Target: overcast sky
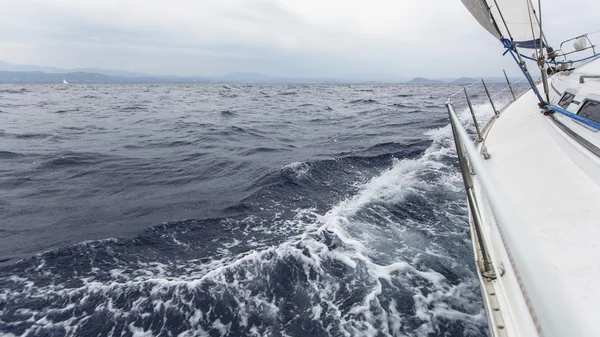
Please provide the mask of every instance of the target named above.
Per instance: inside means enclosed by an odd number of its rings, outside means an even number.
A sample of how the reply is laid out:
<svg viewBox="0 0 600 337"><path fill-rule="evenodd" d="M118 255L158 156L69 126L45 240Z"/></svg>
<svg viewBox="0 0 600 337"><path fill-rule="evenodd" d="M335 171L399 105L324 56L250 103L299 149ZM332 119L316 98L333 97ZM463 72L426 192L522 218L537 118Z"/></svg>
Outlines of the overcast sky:
<svg viewBox="0 0 600 337"><path fill-rule="evenodd" d="M463 76L502 76L502 67L515 76L519 72L508 56L502 57L503 47L473 19L459 0L163 0L0 0L0 59L14 64L31 64L69 68L87 67L116 69L161 74L194 75L219 75L231 72L259 72L276 76L360 77L377 79L392 76L458 77ZM551 43L557 44L564 39L583 33L600 30L600 0L542 0L544 30Z"/></svg>

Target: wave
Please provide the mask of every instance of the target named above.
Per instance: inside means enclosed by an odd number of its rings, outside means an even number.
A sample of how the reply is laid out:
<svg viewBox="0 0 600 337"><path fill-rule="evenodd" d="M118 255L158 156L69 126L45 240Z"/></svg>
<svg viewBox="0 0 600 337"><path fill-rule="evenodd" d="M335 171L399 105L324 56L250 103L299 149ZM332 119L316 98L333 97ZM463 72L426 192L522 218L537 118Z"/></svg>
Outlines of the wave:
<svg viewBox="0 0 600 337"><path fill-rule="evenodd" d="M481 336L487 331L469 239L468 217L446 114L439 108L420 115L401 112L414 110L431 101L415 100L412 108L394 109L391 103L412 103L395 97L399 87L374 86L377 96L356 92L360 87L341 85L289 86L233 86L240 97L230 101L219 96L226 88L194 85L187 92L174 85L156 91L158 104L171 107L172 118L143 118L144 125L133 124L145 113L97 122L78 118L70 124L90 130L97 124L106 128L89 132L95 142L86 152L30 155L33 150L9 150L27 155L27 160L7 160L28 181L29 188L9 179L11 193L27 193L34 200L24 209L8 201L1 201L18 228L42 222L54 224L6 239L1 256L23 257L28 252L90 237L131 236L70 245L0 267L0 332L15 335L45 335L302 336ZM219 118L219 108L244 106L243 118ZM116 107L100 105L84 109L93 117L112 116ZM119 99L122 106L146 101L125 103L129 95L115 93L108 88L88 93ZM276 95L280 91L298 91L298 96L280 97L274 102L260 93ZM14 255L10 248L29 242L30 250L17 248L23 255ZM376 103L348 103L359 98L376 98ZM247 149L259 149L260 153L246 157L240 154ZM361 115L359 111L379 108L382 113ZM297 146L292 152L277 150L291 145ZM100 146L110 157L94 152ZM315 115L303 114L314 105ZM35 204L48 206L35 213ZM50 169L42 172L37 165L46 165ZM176 220L146 228L167 219ZM80 142L67 141L60 148ZM423 135L424 129L439 126ZM47 113L42 117L57 120Z"/></svg>
<svg viewBox="0 0 600 337"><path fill-rule="evenodd" d="M231 136L232 135L249 135L257 138L264 139L269 139L268 137L262 134L262 131L251 129L253 128L246 128L239 126L234 126L236 125L228 127L226 130L223 131L223 135Z"/></svg>
<svg viewBox="0 0 600 337"><path fill-rule="evenodd" d="M229 110L221 110L220 113L221 116L228 117L233 117L238 115L235 111Z"/></svg>
<svg viewBox="0 0 600 337"><path fill-rule="evenodd" d="M133 111L144 110L148 110L148 107L141 105L130 105L132 106L128 106L120 107L121 112L122 111Z"/></svg>
<svg viewBox="0 0 600 337"><path fill-rule="evenodd" d="M165 141L158 143L149 145L150 148L156 147L167 148L184 146L188 146L193 144L196 142L192 141L180 140L176 140L174 141Z"/></svg>
<svg viewBox="0 0 600 337"><path fill-rule="evenodd" d="M14 94L18 94L22 93L29 92L29 90L25 88L21 88L19 89L0 89L0 93Z"/></svg>
<svg viewBox="0 0 600 337"><path fill-rule="evenodd" d="M104 161L106 158L106 156L98 153L72 152L63 152L52 156L42 162L38 166L38 168L43 169L55 169L65 167L84 166L97 164Z"/></svg>
<svg viewBox="0 0 600 337"><path fill-rule="evenodd" d="M309 208L297 209L294 217L259 220L252 216L238 220L186 221L153 229L135 238L85 243L51 253L46 253L11 267L11 272L0 275L0 318L11 318L5 333L40 335L55 333L70 335L93 334L158 334L236 336L268 335L272 334L330 336L367 336L434 335L443 330L457 336L486 334L485 316L478 293L479 287L470 258L469 245L459 246L448 243L468 240L467 212L460 198L460 179L457 170L448 126L428 132L431 144L420 156L394 160L392 165L357 188L357 192L322 213ZM281 168L299 177L315 173L313 164L293 163ZM258 235L278 230L289 235L283 240L265 241ZM205 238L204 242L215 242L220 248L209 252L205 246L192 244L199 235ZM166 257L163 251L179 251L176 258ZM133 253L136 258L125 258Z"/></svg>
<svg viewBox="0 0 600 337"><path fill-rule="evenodd" d="M22 157L24 156L24 154L8 151L0 151L0 159L12 159Z"/></svg>
<svg viewBox="0 0 600 337"><path fill-rule="evenodd" d="M84 131L87 129L83 127L67 126L65 126L61 128L64 130L73 131Z"/></svg>
<svg viewBox="0 0 600 337"><path fill-rule="evenodd" d="M78 112L79 110L79 108L74 108L76 109L63 109L54 111L51 113L60 114L72 112Z"/></svg>
<svg viewBox="0 0 600 337"><path fill-rule="evenodd" d="M350 101L351 104L376 104L379 102L373 99L357 99L355 100Z"/></svg>
<svg viewBox="0 0 600 337"><path fill-rule="evenodd" d="M41 133L23 133L21 134L8 134L10 135L17 139L44 139L52 137L52 135L51 134Z"/></svg>
<svg viewBox="0 0 600 337"><path fill-rule="evenodd" d="M390 153L395 154L402 153L402 157L407 158L411 158L423 152L423 148L424 149L428 148L431 144L431 140L426 139L424 140L419 140L407 143L407 142L400 143L398 142L390 142L380 143L372 146L368 148L365 152L371 154L378 154L383 152L383 154Z"/></svg>
<svg viewBox="0 0 600 337"><path fill-rule="evenodd" d="M248 156L261 154L278 152L283 151L290 151L289 149L281 147L255 147L257 148L253 148L245 150L240 154L243 156Z"/></svg>
<svg viewBox="0 0 600 337"><path fill-rule="evenodd" d="M306 175L309 171L310 169L310 165L306 163L302 162L293 162L282 167L282 171L285 173L291 173L295 178L299 178Z"/></svg>

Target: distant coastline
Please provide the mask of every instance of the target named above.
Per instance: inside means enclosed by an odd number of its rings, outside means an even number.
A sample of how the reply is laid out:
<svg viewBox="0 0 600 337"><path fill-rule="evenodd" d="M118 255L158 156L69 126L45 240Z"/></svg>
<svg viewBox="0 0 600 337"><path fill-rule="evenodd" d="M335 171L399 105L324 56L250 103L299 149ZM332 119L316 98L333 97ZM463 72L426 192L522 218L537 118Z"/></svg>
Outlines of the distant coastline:
<svg viewBox="0 0 600 337"><path fill-rule="evenodd" d="M64 78L70 84L140 84L179 83L183 84L206 83L296 83L300 84L317 83L396 83L419 84L451 83L462 84L476 82L478 78L470 78L466 77L454 78L433 79L421 77L416 77L412 79L391 77L386 80L376 80L345 78L288 77L277 77L264 74L248 72L237 72L219 76L191 76L155 75L115 70L91 69L78 69L72 70L50 67L15 65L0 61L0 84L62 84ZM505 78L488 78L489 83L504 82Z"/></svg>

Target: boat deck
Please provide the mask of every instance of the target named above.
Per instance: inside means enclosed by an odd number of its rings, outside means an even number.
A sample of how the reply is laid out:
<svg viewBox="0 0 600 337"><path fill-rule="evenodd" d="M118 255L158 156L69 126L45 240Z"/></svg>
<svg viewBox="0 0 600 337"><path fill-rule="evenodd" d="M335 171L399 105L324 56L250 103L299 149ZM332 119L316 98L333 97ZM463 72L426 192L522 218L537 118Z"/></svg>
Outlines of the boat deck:
<svg viewBox="0 0 600 337"><path fill-rule="evenodd" d="M600 315L600 287L596 284L600 277L600 186L600 177L586 167L600 166L600 160L575 143L571 138L560 130L549 117L538 112L536 96L530 91L507 108L501 115L490 130L485 142L491 158L485 161L486 166L501 184L504 194L508 197L536 242L531 242L531 249L539 250L540 255L546 258L549 265L555 271L559 284L564 285L565 292L583 320L593 323Z"/></svg>

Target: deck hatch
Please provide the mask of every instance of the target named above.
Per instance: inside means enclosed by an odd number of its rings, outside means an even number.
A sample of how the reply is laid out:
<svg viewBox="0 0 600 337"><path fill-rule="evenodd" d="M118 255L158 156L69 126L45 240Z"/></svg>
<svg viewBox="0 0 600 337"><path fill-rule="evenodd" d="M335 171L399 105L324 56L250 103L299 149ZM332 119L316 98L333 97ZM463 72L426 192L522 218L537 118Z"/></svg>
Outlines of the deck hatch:
<svg viewBox="0 0 600 337"><path fill-rule="evenodd" d="M559 106L564 109L568 109L567 108L571 103L575 97L575 95L571 93L567 92L565 92L562 97L558 103Z"/></svg>
<svg viewBox="0 0 600 337"><path fill-rule="evenodd" d="M592 100L586 99L588 100L585 100L578 112L578 114L589 119L593 120L597 122L600 122L600 102L598 101Z"/></svg>

